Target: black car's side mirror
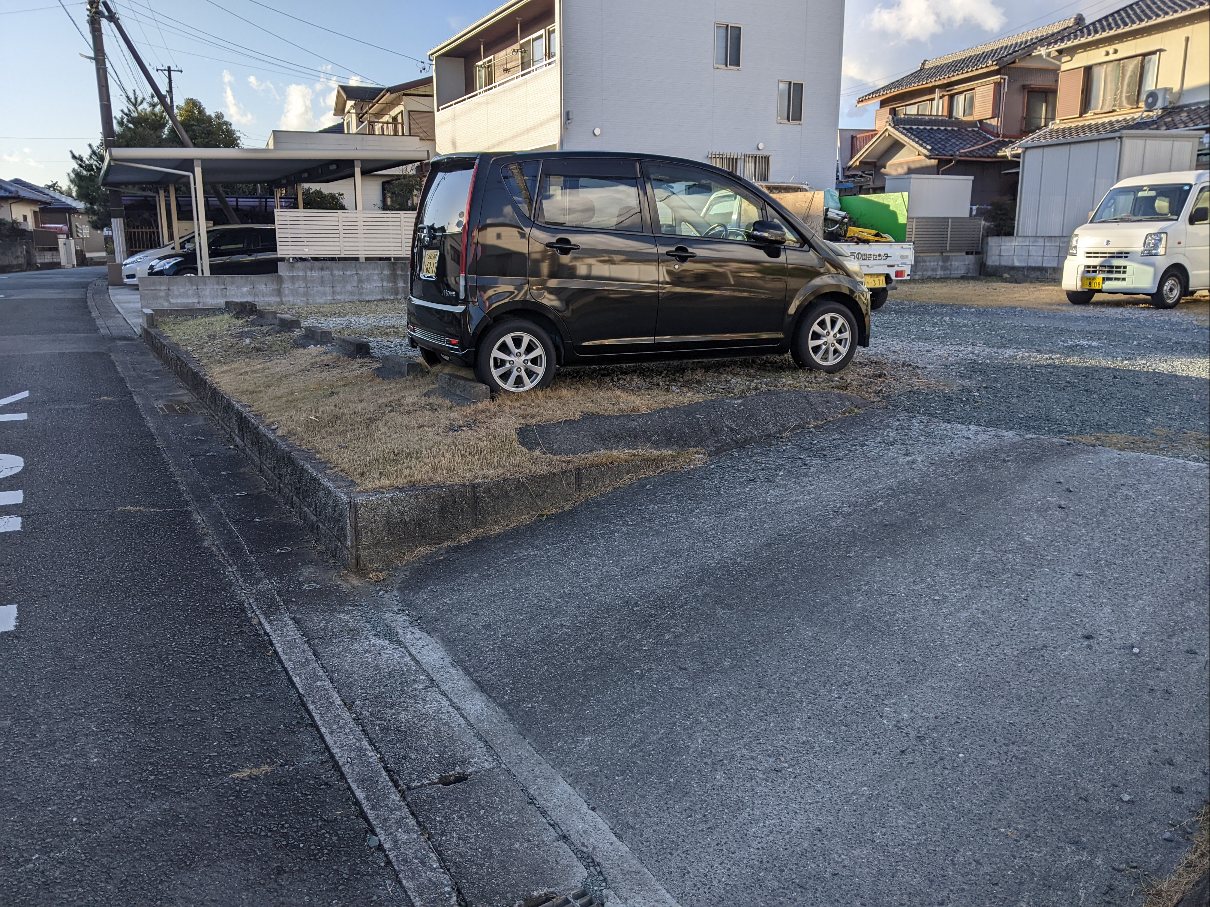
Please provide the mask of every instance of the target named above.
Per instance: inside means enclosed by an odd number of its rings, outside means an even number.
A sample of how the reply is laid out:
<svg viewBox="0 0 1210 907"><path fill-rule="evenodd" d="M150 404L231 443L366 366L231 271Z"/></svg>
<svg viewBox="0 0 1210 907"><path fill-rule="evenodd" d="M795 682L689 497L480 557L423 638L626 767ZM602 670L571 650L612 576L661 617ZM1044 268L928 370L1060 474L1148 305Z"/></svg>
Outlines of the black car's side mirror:
<svg viewBox="0 0 1210 907"><path fill-rule="evenodd" d="M762 243L777 245L784 245L787 241L787 236L784 229L775 222L767 220L757 220L753 224L749 232L752 241Z"/></svg>

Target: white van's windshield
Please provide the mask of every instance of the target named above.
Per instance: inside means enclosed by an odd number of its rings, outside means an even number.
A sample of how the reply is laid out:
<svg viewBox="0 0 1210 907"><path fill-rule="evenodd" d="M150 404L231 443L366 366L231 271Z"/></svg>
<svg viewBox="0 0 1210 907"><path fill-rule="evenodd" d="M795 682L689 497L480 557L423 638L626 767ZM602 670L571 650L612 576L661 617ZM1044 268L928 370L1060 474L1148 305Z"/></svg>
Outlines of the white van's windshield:
<svg viewBox="0 0 1210 907"><path fill-rule="evenodd" d="M1138 185L1111 189L1093 216L1091 223L1154 221L1170 221L1178 218L1192 189L1192 184Z"/></svg>

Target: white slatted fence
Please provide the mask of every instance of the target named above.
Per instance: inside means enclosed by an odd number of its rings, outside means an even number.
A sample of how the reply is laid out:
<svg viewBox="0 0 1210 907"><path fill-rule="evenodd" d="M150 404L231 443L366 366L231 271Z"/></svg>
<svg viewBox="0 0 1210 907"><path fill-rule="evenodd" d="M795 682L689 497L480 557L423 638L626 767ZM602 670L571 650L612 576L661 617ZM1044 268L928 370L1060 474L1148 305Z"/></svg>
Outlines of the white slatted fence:
<svg viewBox="0 0 1210 907"><path fill-rule="evenodd" d="M275 212L278 253L286 258L315 258L372 259L409 257L416 212L374 211L279 210Z"/></svg>

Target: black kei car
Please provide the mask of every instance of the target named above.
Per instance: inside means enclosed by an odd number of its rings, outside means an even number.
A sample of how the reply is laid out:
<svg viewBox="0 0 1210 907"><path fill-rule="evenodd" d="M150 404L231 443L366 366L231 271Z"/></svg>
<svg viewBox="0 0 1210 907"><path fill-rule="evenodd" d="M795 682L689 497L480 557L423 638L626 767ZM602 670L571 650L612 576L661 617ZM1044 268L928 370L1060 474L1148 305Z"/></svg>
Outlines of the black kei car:
<svg viewBox="0 0 1210 907"><path fill-rule="evenodd" d="M237 274L259 274L276 273L278 263L283 260L278 254L275 228L271 225L234 225L210 228L207 233L210 273L214 275ZM148 265L147 275L152 277L169 276L196 276L199 272L196 249L193 236L182 242L181 249L163 255Z"/></svg>
<svg viewBox="0 0 1210 907"><path fill-rule="evenodd" d="M528 391L548 386L559 366L661 358L791 353L800 366L834 373L849 365L857 345L869 346L871 300L856 262L815 236L762 190L724 170L700 162L642 154L591 152L532 152L441 156L434 159L421 197L413 242L408 306L409 338L430 364L446 358L474 368L493 393Z"/></svg>

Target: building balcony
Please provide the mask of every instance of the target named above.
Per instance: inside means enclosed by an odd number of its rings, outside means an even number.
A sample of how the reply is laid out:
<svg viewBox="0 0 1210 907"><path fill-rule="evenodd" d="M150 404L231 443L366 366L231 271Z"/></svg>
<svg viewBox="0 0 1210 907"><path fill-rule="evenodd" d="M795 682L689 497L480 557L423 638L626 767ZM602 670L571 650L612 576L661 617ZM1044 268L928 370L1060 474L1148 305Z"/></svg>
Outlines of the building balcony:
<svg viewBox="0 0 1210 907"><path fill-rule="evenodd" d="M453 99L439 106L436 116L436 151L441 154L467 151L529 150L557 146L561 132L559 69L557 59L549 59L477 91Z"/></svg>

